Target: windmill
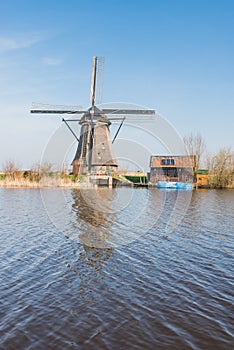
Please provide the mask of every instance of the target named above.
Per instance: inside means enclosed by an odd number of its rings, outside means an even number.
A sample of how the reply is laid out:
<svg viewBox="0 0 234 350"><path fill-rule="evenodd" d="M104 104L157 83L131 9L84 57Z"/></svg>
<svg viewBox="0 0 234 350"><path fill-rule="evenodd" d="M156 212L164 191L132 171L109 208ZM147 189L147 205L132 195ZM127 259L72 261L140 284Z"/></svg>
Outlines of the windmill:
<svg viewBox="0 0 234 350"><path fill-rule="evenodd" d="M116 139L119 132L127 115L154 115L156 111L145 109L118 109L108 108L100 109L95 104L95 98L97 74L97 69L99 60L97 56L93 57L91 88L90 97L90 102L91 106L88 110L76 109L54 109L42 108L44 109L35 108L31 109L31 113L56 114L65 114L69 115L74 114L80 114L82 115L80 119L61 119L63 121L72 133L78 142L76 153L72 163L74 175L83 174L95 174L99 173L112 174L117 170L118 164L114 155L113 144ZM110 130L111 120L119 120L120 124L112 141L111 139ZM69 124L71 122L78 122L81 127L79 139ZM119 115L119 117L112 117L112 115Z"/></svg>

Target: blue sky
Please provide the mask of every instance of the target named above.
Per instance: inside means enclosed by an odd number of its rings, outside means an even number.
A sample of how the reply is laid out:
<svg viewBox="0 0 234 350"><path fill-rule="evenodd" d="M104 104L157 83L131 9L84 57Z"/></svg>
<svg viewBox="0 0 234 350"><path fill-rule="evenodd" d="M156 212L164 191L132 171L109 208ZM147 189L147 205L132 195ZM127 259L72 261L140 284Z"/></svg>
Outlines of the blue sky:
<svg viewBox="0 0 234 350"><path fill-rule="evenodd" d="M234 2L230 0L112 0L87 1L71 0L20 0L9 0L0 2L0 120L1 124L0 133L1 142L0 157L0 169L3 162L9 159L16 160L25 168L40 160L41 154L48 140L61 121L60 117L32 116L29 112L32 102L41 102L51 104L78 105L85 107L89 106L89 98L92 55L105 56L105 63L103 93L103 102L119 102L134 103L153 108L166 117L182 136L198 132L204 137L208 150L214 152L223 147L234 147L233 135L234 123Z"/></svg>

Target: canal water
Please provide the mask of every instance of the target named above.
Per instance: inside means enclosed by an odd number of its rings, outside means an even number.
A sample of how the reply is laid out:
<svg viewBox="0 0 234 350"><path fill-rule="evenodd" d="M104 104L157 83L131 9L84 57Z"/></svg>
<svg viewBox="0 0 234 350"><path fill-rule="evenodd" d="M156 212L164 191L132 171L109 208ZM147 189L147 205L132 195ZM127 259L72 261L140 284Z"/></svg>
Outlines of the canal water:
<svg viewBox="0 0 234 350"><path fill-rule="evenodd" d="M155 189L100 189L96 191L65 189L6 189L0 188L0 260L1 264L0 303L0 349L109 349L113 350L144 349L188 349L221 350L234 348L234 286L233 272L234 252L234 190L198 190L193 192L181 191L162 191Z"/></svg>

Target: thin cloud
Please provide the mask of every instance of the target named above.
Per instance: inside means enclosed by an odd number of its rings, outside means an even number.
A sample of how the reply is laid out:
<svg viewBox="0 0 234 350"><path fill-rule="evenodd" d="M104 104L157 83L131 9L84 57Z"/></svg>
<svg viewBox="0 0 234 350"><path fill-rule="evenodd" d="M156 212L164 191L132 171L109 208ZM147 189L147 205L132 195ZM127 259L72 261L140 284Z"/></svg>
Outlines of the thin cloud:
<svg viewBox="0 0 234 350"><path fill-rule="evenodd" d="M43 57L41 60L44 65L53 66L57 66L61 64L62 62L63 61L57 58L47 57Z"/></svg>
<svg viewBox="0 0 234 350"><path fill-rule="evenodd" d="M0 37L0 51L2 52L16 50L30 47L35 44L43 40L42 39L39 35L38 35L36 35L31 37L27 37L19 36L14 38L6 37Z"/></svg>

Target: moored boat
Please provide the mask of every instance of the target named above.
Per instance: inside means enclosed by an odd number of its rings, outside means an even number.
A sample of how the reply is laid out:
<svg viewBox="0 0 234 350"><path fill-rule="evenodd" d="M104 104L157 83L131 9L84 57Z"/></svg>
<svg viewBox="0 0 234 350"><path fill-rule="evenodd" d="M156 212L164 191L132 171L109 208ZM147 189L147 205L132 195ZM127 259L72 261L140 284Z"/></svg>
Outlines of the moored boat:
<svg viewBox="0 0 234 350"><path fill-rule="evenodd" d="M178 182L162 181L158 181L157 183L157 187L161 189L164 188L175 189L192 190L193 186L192 183L186 182Z"/></svg>

